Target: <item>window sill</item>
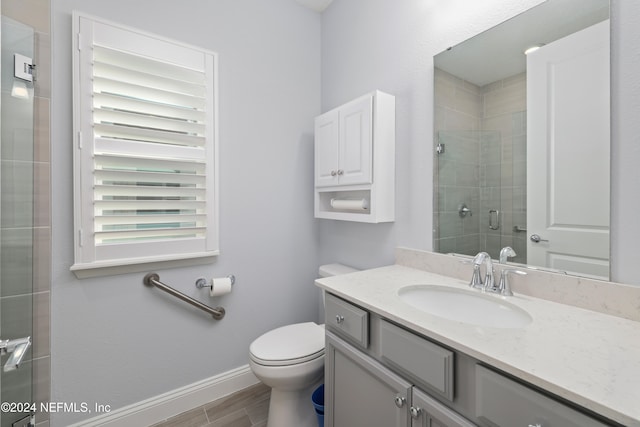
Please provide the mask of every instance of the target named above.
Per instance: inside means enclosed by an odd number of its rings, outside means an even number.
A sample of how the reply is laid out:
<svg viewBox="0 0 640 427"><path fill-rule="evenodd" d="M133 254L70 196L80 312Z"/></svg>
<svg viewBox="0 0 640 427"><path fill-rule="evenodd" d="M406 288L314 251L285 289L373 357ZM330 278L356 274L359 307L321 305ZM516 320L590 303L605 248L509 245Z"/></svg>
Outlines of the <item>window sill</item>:
<svg viewBox="0 0 640 427"><path fill-rule="evenodd" d="M163 269L208 264L212 263L219 254L219 250L210 252L187 254L178 259L174 256L164 259L160 257L116 260L104 262L97 262L85 264L73 264L70 269L78 279L109 276L132 273L147 272L157 269Z"/></svg>

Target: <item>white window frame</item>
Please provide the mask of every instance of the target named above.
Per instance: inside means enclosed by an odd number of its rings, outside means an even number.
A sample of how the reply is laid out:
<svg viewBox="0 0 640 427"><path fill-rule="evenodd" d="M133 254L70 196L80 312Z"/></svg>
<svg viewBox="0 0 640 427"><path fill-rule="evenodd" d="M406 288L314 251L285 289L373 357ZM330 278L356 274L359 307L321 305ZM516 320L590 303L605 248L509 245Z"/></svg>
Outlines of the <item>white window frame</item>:
<svg viewBox="0 0 640 427"><path fill-rule="evenodd" d="M79 278L125 272L142 271L156 264L166 267L208 262L219 253L218 150L217 54L209 51L81 13L73 12L73 45L74 171L74 249L75 261L71 269ZM100 49L124 53L127 58L141 58L180 66L202 74L204 106L201 145L197 146L122 141L102 138L98 129L102 126L94 116L94 57ZM197 163L204 188L198 210L197 232L191 234L186 232L178 238L155 237L160 240L137 241L133 238L119 240L101 238L105 233L98 224L100 212L96 206L104 203L98 193L100 169L98 158L105 158L104 147L108 147L106 156L128 156L169 162L173 160ZM136 182L134 199L146 191ZM137 220L140 211L134 209L134 228L141 228ZM161 209L168 210L173 203L163 200ZM117 151L124 146L129 147L123 152ZM190 202L176 202L181 206ZM96 107L96 117L101 114Z"/></svg>

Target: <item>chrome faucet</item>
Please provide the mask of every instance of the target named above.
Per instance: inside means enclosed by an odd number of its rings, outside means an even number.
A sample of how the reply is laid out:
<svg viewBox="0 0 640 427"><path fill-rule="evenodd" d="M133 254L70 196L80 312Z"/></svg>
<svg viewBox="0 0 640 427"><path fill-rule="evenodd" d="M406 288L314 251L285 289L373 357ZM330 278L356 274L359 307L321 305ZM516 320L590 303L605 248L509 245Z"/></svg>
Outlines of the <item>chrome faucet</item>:
<svg viewBox="0 0 640 427"><path fill-rule="evenodd" d="M513 248L509 247L511 246L507 246L503 248L502 248L499 255L499 262L502 264L506 264L509 257L514 257L517 255Z"/></svg>
<svg viewBox="0 0 640 427"><path fill-rule="evenodd" d="M527 275L527 273L516 269L512 269L506 268L501 271L501 276L497 290L501 295L506 296L513 296L513 292L511 290L510 283L508 279L509 275L510 274Z"/></svg>
<svg viewBox="0 0 640 427"><path fill-rule="evenodd" d="M474 288L480 288L486 291L494 291L497 289L495 285L493 263L490 256L487 252L480 252L474 257L473 262L474 270L470 286ZM482 264L485 264L485 276L483 281L480 275L480 268Z"/></svg>

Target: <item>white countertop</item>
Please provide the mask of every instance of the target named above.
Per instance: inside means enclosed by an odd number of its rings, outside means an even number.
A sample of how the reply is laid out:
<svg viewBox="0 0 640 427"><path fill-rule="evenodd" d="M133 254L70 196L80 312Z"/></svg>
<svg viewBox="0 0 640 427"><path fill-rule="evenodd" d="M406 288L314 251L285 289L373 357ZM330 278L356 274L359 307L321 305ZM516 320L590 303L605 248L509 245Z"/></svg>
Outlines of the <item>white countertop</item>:
<svg viewBox="0 0 640 427"><path fill-rule="evenodd" d="M640 427L640 322L638 322L524 295L507 296L507 301L527 311L534 320L522 329L502 329L476 326L433 316L407 304L398 297L398 289L410 285L441 285L470 290L465 281L398 265L394 265L345 275L319 279L315 283L326 290L419 333L433 339L586 408L627 426Z"/></svg>

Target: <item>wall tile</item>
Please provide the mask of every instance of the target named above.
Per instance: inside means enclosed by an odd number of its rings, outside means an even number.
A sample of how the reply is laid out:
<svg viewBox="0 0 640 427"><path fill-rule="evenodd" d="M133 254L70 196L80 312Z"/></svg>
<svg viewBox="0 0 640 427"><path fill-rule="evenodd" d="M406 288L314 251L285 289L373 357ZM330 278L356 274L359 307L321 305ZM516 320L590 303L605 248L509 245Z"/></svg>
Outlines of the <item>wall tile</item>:
<svg viewBox="0 0 640 427"><path fill-rule="evenodd" d="M50 192L50 163L33 163L33 170L34 191L33 198L33 226L38 227L50 227L50 211L51 207Z"/></svg>
<svg viewBox="0 0 640 427"><path fill-rule="evenodd" d="M51 402L51 383L50 379L51 363L49 356L36 359L32 361L33 369L33 399L36 403L38 405L43 402ZM49 419L49 413L39 411L36 415L36 423L38 427L40 426L40 423L46 423Z"/></svg>
<svg viewBox="0 0 640 427"><path fill-rule="evenodd" d="M33 333L32 337L33 341L33 358L37 358L47 356L50 354L50 292L33 293Z"/></svg>
<svg viewBox="0 0 640 427"><path fill-rule="evenodd" d="M37 97L51 98L51 81L50 77L51 73L51 38L49 34L38 32L35 33L35 51L34 60L36 67L36 77L34 85L35 95Z"/></svg>
<svg viewBox="0 0 640 427"><path fill-rule="evenodd" d="M50 162L51 153L50 146L50 99L40 97L36 97L34 101L34 140L33 161L38 162Z"/></svg>
<svg viewBox="0 0 640 427"><path fill-rule="evenodd" d="M32 227L33 219L33 165L31 162L13 161L2 161L0 166L1 196L0 228Z"/></svg>
<svg viewBox="0 0 640 427"><path fill-rule="evenodd" d="M33 27L37 31L50 34L50 4L49 0L2 0L2 14L16 20Z"/></svg>
<svg viewBox="0 0 640 427"><path fill-rule="evenodd" d="M0 296L5 297L18 295L31 294L32 290L32 282L33 278L32 269L33 252L32 247L32 228L19 228L17 229L1 229L0 250L0 282L2 285L0 288ZM5 325L3 321L2 326L4 333Z"/></svg>
<svg viewBox="0 0 640 427"><path fill-rule="evenodd" d="M2 339L17 339L32 336L32 328L31 321L25 321L24 318L30 319L33 313L32 304L32 295L25 295L0 298L0 319ZM33 347L31 347L24 357L25 361L31 359ZM4 355L2 359L3 366L8 356ZM3 402L6 396L2 394ZM19 377L23 374L19 374L14 377ZM5 386L4 381L1 386ZM7 381L10 383L13 381ZM6 386L11 387L11 385Z"/></svg>
<svg viewBox="0 0 640 427"><path fill-rule="evenodd" d="M33 292L38 292L49 291L51 287L51 227L40 227L33 229Z"/></svg>

